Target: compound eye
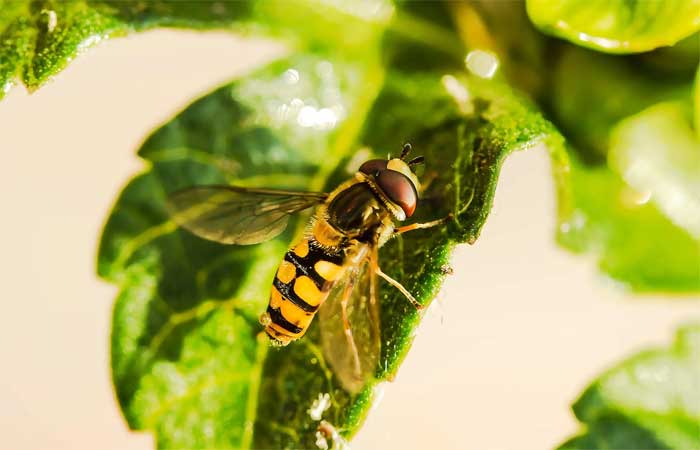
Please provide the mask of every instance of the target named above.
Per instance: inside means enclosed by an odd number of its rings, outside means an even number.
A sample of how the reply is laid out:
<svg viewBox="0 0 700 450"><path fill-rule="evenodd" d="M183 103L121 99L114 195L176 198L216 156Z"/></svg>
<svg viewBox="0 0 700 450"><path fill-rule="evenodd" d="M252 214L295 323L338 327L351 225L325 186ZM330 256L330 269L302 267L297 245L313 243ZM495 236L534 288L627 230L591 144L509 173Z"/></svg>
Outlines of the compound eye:
<svg viewBox="0 0 700 450"><path fill-rule="evenodd" d="M413 183L408 177L401 173L393 170L384 170L379 172L375 179L378 185L390 200L400 206L408 217L412 216L416 207L418 195L415 187Z"/></svg>
<svg viewBox="0 0 700 450"><path fill-rule="evenodd" d="M384 159L372 159L374 160L369 160L363 163L360 168L359 171L369 175L371 175L383 170L386 170L388 161Z"/></svg>

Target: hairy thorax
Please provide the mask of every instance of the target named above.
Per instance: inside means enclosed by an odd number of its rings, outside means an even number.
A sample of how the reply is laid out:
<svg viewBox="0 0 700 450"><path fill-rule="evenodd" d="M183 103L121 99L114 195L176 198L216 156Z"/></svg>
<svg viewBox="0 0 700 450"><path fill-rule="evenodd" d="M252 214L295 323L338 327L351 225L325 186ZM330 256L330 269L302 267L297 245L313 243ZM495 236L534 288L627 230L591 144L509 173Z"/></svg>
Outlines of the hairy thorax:
<svg viewBox="0 0 700 450"><path fill-rule="evenodd" d="M318 243L326 247L342 248L355 243L376 243L380 245L384 243L393 230L393 221L390 213L377 196L376 192L365 182L356 182L337 191L331 197L330 201L321 207L311 228L311 233Z"/></svg>

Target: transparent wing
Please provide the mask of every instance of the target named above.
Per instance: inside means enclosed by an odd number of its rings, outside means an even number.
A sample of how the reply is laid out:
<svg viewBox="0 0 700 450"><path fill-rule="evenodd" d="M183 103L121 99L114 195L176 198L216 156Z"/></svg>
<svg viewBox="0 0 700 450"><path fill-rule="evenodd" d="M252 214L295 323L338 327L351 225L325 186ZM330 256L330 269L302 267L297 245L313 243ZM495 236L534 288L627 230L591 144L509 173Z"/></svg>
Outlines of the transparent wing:
<svg viewBox="0 0 700 450"><path fill-rule="evenodd" d="M318 311L322 345L325 358L347 392L358 393L375 373L380 354L380 325L379 311L376 295L376 275L372 268L368 257L359 267L350 268L343 279L337 282L331 290L328 298ZM345 304L346 315L342 311ZM350 333L345 333L349 326Z"/></svg>
<svg viewBox="0 0 700 450"><path fill-rule="evenodd" d="M173 193L168 197L168 208L174 222L200 237L227 244L253 244L269 240L283 231L286 226L290 215L321 203L327 198L327 194L266 189L254 189L232 186L213 185L193 187Z"/></svg>

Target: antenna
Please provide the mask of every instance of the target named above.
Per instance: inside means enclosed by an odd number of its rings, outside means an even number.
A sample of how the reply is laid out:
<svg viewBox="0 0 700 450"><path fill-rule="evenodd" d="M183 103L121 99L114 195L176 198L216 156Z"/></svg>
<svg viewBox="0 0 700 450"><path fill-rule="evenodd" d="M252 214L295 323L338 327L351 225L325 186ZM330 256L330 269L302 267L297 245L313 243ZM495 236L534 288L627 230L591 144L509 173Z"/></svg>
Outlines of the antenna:
<svg viewBox="0 0 700 450"><path fill-rule="evenodd" d="M424 156L419 156L415 158L408 162L408 166L410 167L411 166L421 164L423 163L425 159Z"/></svg>
<svg viewBox="0 0 700 450"><path fill-rule="evenodd" d="M406 143L403 147L402 151L400 155L399 159L403 160L406 156L412 149L412 147L410 143Z"/></svg>

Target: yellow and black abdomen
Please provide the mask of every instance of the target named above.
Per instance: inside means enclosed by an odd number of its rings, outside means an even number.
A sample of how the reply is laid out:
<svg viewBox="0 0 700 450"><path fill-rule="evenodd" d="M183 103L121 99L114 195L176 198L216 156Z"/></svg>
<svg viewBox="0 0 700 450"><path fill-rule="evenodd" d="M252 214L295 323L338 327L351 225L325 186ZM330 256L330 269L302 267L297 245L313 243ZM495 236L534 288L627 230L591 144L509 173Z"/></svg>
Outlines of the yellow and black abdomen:
<svg viewBox="0 0 700 450"><path fill-rule="evenodd" d="M266 315L263 316L266 333L279 344L284 345L303 336L318 309L326 299L331 288L343 272L344 254L341 249L334 253L326 247L320 245L315 238L303 238L297 245L287 251L274 279Z"/></svg>

